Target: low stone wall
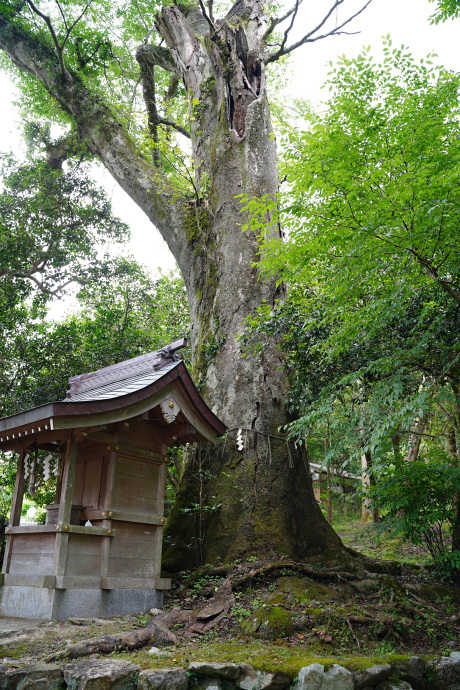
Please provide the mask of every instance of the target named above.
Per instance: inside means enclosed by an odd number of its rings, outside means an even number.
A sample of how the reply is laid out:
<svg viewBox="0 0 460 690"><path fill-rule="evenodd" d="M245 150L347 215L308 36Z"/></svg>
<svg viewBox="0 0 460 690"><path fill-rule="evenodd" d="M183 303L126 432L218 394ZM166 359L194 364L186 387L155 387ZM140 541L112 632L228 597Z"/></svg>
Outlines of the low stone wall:
<svg viewBox="0 0 460 690"><path fill-rule="evenodd" d="M167 668L143 670L131 662L112 659L83 660L73 661L62 666L47 664L37 664L16 668L4 665L0 665L0 690L60 690L67 688L74 690L286 690L383 690L460 690L460 652L452 652L450 657L434 658L425 663L420 657L414 657L389 664L378 664L352 671L338 664L334 664L326 669L322 664L316 663L303 667L294 681L282 672L271 673L259 671L246 664L194 662L186 668Z"/></svg>

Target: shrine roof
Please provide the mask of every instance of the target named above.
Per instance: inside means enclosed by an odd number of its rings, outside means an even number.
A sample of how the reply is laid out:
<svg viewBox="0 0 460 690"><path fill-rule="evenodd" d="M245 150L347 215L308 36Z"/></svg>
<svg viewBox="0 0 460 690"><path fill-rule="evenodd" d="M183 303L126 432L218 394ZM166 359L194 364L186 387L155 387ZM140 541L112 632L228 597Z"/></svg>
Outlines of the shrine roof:
<svg viewBox="0 0 460 690"><path fill-rule="evenodd" d="M58 428L75 428L92 422L91 417L101 419L108 415L113 422L118 417L128 419L131 414L138 414L140 409L148 409L151 401L151 408L159 404L158 394L176 380L203 422L212 430L212 434L222 435L226 431L226 427L209 408L199 394L183 361L179 359L176 351L188 343L185 338L171 344L164 348L99 370L69 378L70 387L65 400L46 404L0 420L0 449L7 442L19 437L44 430L51 431Z"/></svg>
<svg viewBox="0 0 460 690"><path fill-rule="evenodd" d="M102 400L120 397L136 391L158 381L168 372L178 366L179 362L172 362L165 365L160 369L151 371L146 373L142 373L101 385L95 388L89 390L85 390L68 396L63 402Z"/></svg>

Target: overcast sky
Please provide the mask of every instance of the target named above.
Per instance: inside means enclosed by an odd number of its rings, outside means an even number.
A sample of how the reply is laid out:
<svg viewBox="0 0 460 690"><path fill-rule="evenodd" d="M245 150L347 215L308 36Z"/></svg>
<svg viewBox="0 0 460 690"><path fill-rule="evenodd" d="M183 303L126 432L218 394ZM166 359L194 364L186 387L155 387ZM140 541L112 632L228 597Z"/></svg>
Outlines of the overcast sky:
<svg viewBox="0 0 460 690"><path fill-rule="evenodd" d="M377 55L381 45L381 36L390 34L395 45L403 43L410 48L417 59L434 50L438 54L440 63L455 71L460 71L460 53L457 42L460 30L460 20L437 26L430 25L429 18L435 6L426 0L373 0L363 14L354 21L349 30L361 32L357 35L333 37L301 47L293 54L293 80L288 92L297 97L304 97L316 104L327 98L327 91L320 90L329 69L328 62L343 54L352 57L359 53L363 45L371 45L373 54ZM166 271L174 266L174 261L161 237L143 213L112 180L107 173L104 177L104 183L113 201L115 213L129 223L132 233L130 249L139 261L154 271L159 267ZM16 116L12 102L13 97L11 87L4 76L0 76L2 99L0 106L0 149L4 151L19 145L14 125ZM297 35L303 34L330 4L324 0L304 0L297 22ZM349 0L336 19L340 22L344 17L347 6L353 9L359 6L355 0Z"/></svg>

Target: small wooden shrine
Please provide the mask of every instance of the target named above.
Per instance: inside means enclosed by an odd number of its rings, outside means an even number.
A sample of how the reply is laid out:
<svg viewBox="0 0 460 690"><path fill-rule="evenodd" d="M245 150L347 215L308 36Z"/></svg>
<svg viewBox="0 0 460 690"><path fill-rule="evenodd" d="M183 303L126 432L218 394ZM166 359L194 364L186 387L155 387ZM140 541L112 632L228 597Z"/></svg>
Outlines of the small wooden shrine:
<svg viewBox="0 0 460 690"><path fill-rule="evenodd" d="M112 616L139 612L163 605L163 590L170 588L170 581L161 577L162 532L165 521L163 513L167 448L199 441L213 442L227 430L200 397L185 366L176 353L187 341L182 339L160 350L93 372L71 378L66 400L49 404L0 420L0 449L20 453L2 573L0 577L0 615L32 618L64 620L73 616ZM54 504L47 506L46 525L20 525L23 496L27 483L33 495L38 450L49 452L42 462L46 479L53 471L58 479Z"/></svg>

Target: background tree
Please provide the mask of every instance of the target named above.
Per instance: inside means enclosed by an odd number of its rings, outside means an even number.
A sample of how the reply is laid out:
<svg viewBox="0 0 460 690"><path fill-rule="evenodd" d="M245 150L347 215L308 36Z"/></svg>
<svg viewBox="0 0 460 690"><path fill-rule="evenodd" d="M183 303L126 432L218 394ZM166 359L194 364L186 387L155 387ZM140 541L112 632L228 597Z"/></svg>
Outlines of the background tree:
<svg viewBox="0 0 460 690"><path fill-rule="evenodd" d="M215 19L213 5L168 6L147 2L122 5L101 0L17 4L11 0L5 3L0 17L0 46L8 60L4 61L22 88L23 105L44 117L71 123L69 129L106 168L159 229L177 261L186 286L190 311L193 373L206 401L230 428L228 440L207 457L199 485L205 505L221 504L210 516L200 552L207 562L254 552L262 555L287 554L298 558L340 547L340 542L324 520L314 500L310 477L300 453L291 457L277 429L289 420L285 408L288 387L276 348L267 349L263 359L241 356L238 341L246 316L265 300L272 303L280 291L274 281L262 282L252 264L260 251L254 233L240 233L244 217L235 196L243 191L249 195L276 194L278 187L277 162L267 96L267 67L303 44L344 32L359 11L336 22L336 13L346 0L333 1L320 22L292 44L289 35L298 12L298 2L281 16L267 17L261 0L238 0L220 20ZM188 547L193 531L179 511L198 501L190 472L185 481L177 510L167 526L176 546L167 554L170 569L195 563ZM243 454L234 443L239 427L248 436ZM139 107L139 87L145 100L142 113ZM277 237L279 227L274 223L269 231ZM186 146L181 150L178 140L185 138Z"/></svg>
<svg viewBox="0 0 460 690"><path fill-rule="evenodd" d="M126 225L113 216L106 194L92 182L85 165L68 165L66 172L51 168L41 156L19 164L12 155L4 155L2 161L3 184L0 194L0 358L1 414L6 415L18 409L10 401L25 375L23 364L27 359L33 332L37 333L46 327L43 323L47 309L53 298L62 297L72 284L74 289L92 279L110 271L107 257L103 257L104 245L120 243L127 238L128 230Z"/></svg>

